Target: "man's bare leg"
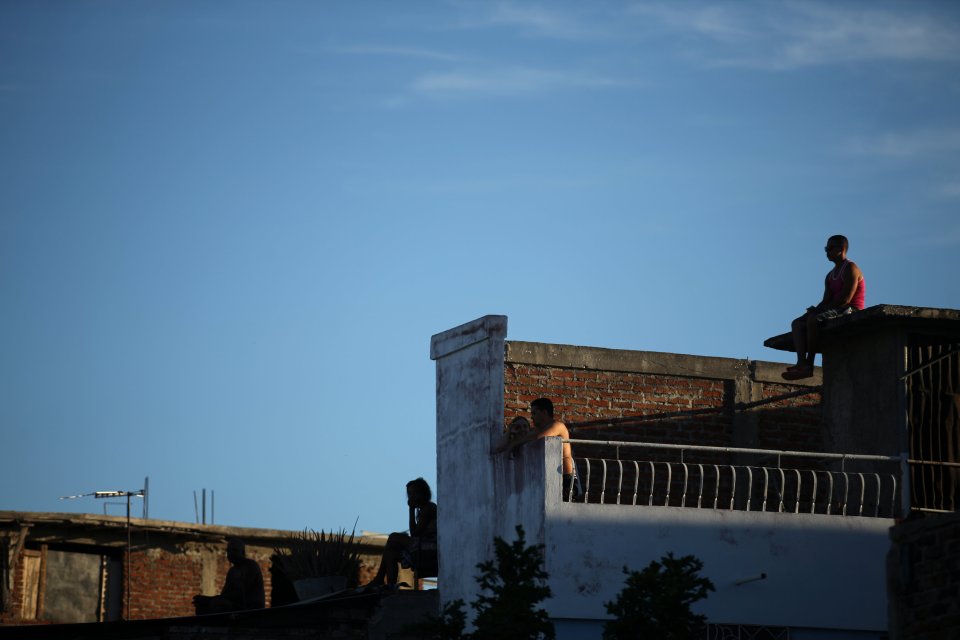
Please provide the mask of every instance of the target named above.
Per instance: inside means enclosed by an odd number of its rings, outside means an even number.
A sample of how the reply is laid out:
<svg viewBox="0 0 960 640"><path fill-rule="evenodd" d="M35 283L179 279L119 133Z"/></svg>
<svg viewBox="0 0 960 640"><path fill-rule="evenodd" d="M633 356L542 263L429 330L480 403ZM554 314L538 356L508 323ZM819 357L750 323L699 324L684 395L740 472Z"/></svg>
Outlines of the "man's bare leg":
<svg viewBox="0 0 960 640"><path fill-rule="evenodd" d="M819 324L815 313L808 313L806 317L806 338L807 357L804 363L812 370L814 364L815 358L819 345Z"/></svg>
<svg viewBox="0 0 960 640"><path fill-rule="evenodd" d="M819 328L816 318L816 312L808 311L805 315L795 319L791 325L795 350L797 354L797 364L787 368L782 377L788 380L793 380L805 378L812 376L814 363L819 335Z"/></svg>
<svg viewBox="0 0 960 640"><path fill-rule="evenodd" d="M807 336L808 332L807 321L808 314L795 319L791 324L794 347L797 354L797 364L794 368L798 368L806 363L807 353Z"/></svg>

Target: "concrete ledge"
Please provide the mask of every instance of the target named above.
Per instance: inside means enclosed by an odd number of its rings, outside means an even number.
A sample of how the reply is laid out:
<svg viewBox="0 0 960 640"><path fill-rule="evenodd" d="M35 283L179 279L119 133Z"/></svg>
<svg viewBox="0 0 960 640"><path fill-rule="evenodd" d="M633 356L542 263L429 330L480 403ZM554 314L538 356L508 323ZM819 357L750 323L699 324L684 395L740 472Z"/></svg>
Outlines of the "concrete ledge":
<svg viewBox="0 0 960 640"><path fill-rule="evenodd" d="M788 332L768 338L763 343L764 346L772 349L790 352L794 351L792 332Z"/></svg>
<svg viewBox="0 0 960 640"><path fill-rule="evenodd" d="M488 339L493 338L505 338L507 330L507 316L499 315L488 315L432 336L430 358L436 360Z"/></svg>
<svg viewBox="0 0 960 640"><path fill-rule="evenodd" d="M88 536L112 532L120 536L116 544L125 545L126 516L118 516L76 513L0 511L0 535L22 525L30 527L29 539L41 541L52 539L60 540L68 538L76 542L86 543L92 539ZM282 540L298 536L302 532L296 531L192 523L131 517L130 527L138 532L150 532L175 538L220 543L231 537L241 537L249 546L265 540L268 547ZM385 545L386 537L357 536L359 543L367 547L382 549Z"/></svg>
<svg viewBox="0 0 960 640"><path fill-rule="evenodd" d="M875 327L878 323L906 323L932 329L943 328L950 328L956 332L960 327L960 310L880 304L843 316L826 321L822 326L824 340L841 333ZM792 334L788 332L766 339L763 344L767 347L778 350L793 352Z"/></svg>
<svg viewBox="0 0 960 640"><path fill-rule="evenodd" d="M749 361L745 359L734 359L669 353L622 350L566 345L507 341L505 360L512 363L542 365L578 369L644 373L720 379L729 379L749 375Z"/></svg>
<svg viewBox="0 0 960 640"><path fill-rule="evenodd" d="M577 369L730 380L742 378L801 386L814 386L822 384L822 373L819 367L815 370L814 376L805 380L786 382L780 376L784 369L784 364L750 360L656 352L636 351L514 341L507 341L505 361L509 363L549 366Z"/></svg>

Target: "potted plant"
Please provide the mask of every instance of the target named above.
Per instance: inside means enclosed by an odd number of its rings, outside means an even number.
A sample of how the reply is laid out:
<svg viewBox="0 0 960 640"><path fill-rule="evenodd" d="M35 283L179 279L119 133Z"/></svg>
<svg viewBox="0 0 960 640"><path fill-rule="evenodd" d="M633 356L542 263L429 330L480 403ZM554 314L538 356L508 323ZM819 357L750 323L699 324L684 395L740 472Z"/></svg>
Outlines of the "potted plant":
<svg viewBox="0 0 960 640"><path fill-rule="evenodd" d="M360 541L355 539L355 527L348 537L344 528L337 532L332 531L328 533L307 529L293 537L287 547L275 547L273 559L274 567L292 583L301 601L358 585L360 562Z"/></svg>

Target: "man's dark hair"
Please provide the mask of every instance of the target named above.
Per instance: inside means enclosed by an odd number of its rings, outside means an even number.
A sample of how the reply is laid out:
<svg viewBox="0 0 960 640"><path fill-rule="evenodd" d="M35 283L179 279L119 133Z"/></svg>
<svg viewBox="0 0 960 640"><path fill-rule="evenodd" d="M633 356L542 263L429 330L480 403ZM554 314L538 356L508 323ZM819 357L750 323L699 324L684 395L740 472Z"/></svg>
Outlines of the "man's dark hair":
<svg viewBox="0 0 960 640"><path fill-rule="evenodd" d="M834 241L840 242L844 251L849 250L849 244L848 240L845 236L841 235L833 235L828 239L827 243L829 244Z"/></svg>
<svg viewBox="0 0 960 640"><path fill-rule="evenodd" d="M547 398L539 398L531 402L531 408L534 409L541 410L546 412L548 416L552 418L554 415L554 408L553 404L551 400Z"/></svg>
<svg viewBox="0 0 960 640"><path fill-rule="evenodd" d="M414 488L426 496L427 500L432 500L432 492L429 484L421 477L419 477L407 483L406 487L410 489Z"/></svg>

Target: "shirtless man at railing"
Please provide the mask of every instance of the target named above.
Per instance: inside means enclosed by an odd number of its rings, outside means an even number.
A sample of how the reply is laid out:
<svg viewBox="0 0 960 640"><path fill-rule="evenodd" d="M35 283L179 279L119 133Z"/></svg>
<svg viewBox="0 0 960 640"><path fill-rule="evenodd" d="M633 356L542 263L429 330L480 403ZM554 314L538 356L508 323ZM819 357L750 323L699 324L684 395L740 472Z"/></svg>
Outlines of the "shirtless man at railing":
<svg viewBox="0 0 960 640"><path fill-rule="evenodd" d="M559 436L564 440L562 453L563 473L563 500L570 499L574 501L580 497L581 492L573 461L571 446L568 441L570 437L567 426L562 422L554 419L554 407L552 401L547 398L540 398L533 401L530 406L531 419L534 429L524 435L512 439L508 438L495 449L494 453L501 453L505 451L511 451L528 442L541 438ZM571 487L573 492L571 497Z"/></svg>

